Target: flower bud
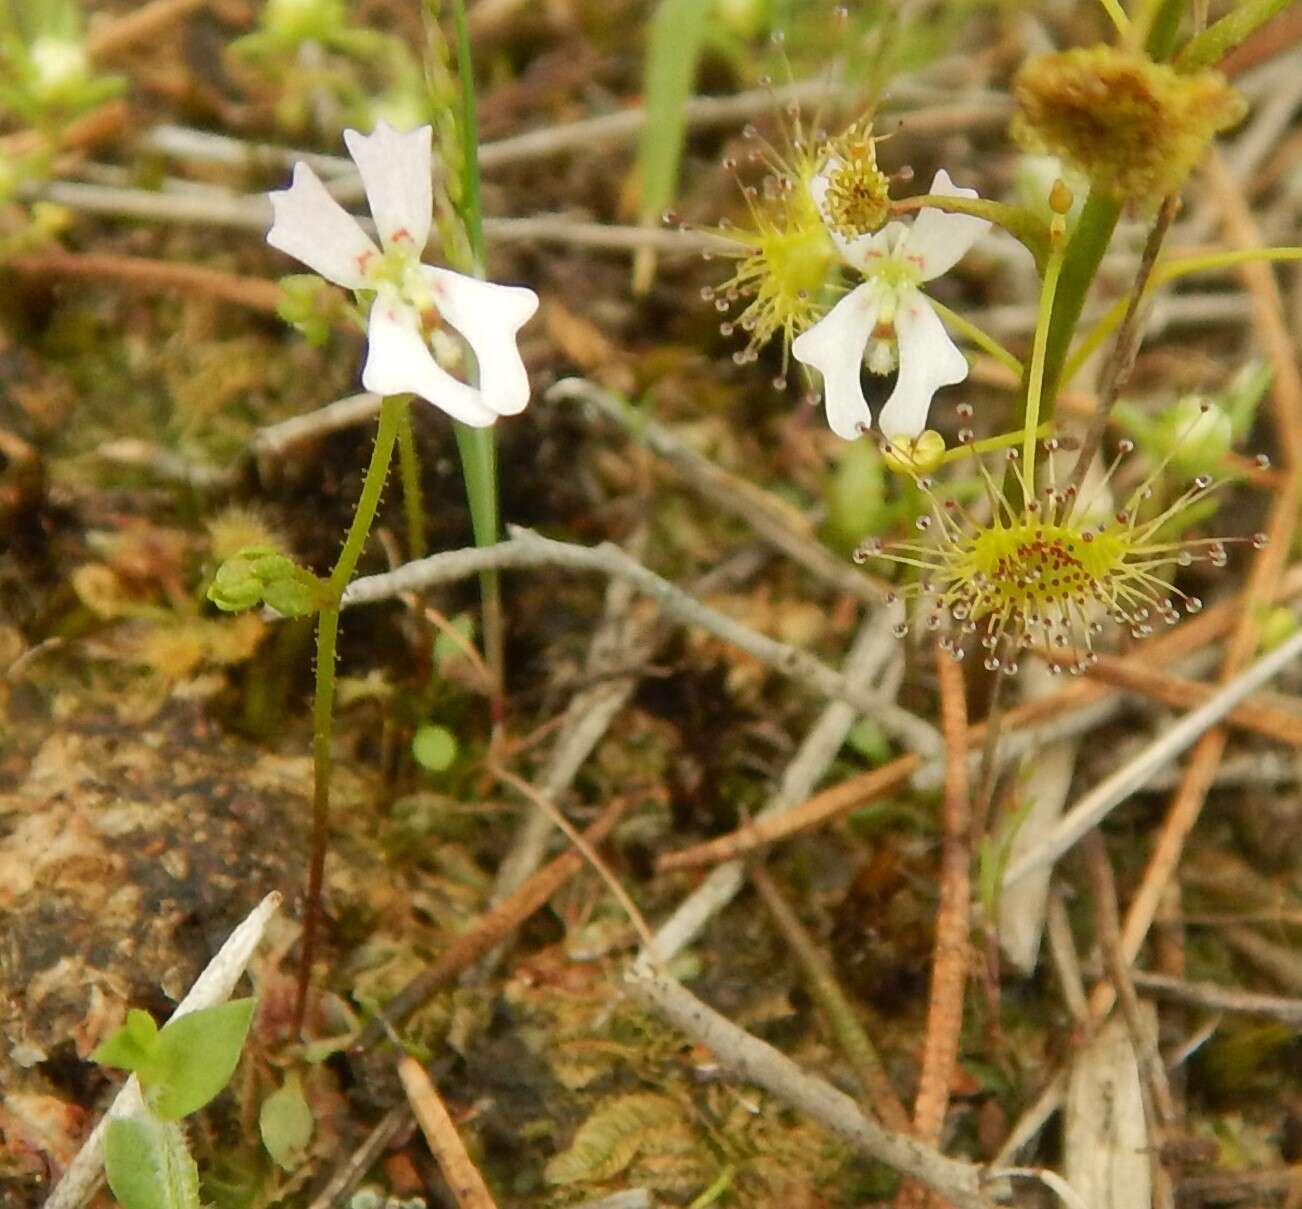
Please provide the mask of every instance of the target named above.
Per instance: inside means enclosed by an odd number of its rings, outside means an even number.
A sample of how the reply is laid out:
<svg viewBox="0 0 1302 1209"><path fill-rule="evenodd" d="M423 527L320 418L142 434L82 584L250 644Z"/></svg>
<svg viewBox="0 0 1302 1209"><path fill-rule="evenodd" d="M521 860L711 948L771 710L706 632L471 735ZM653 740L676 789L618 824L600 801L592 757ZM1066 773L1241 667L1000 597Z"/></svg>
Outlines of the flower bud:
<svg viewBox="0 0 1302 1209"><path fill-rule="evenodd" d="M883 443L882 451L884 463L896 473L914 476L929 474L940 466L946 449L943 436L934 430L926 430L917 437L893 436Z"/></svg>

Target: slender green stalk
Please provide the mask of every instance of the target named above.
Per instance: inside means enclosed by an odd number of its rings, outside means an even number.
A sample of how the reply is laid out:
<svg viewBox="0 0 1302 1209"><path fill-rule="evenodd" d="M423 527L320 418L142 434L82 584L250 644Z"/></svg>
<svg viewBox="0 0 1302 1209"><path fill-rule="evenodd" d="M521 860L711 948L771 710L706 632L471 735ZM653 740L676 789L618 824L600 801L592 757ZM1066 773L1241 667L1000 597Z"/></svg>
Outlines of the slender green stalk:
<svg viewBox="0 0 1302 1209"><path fill-rule="evenodd" d="M1273 248L1236 250L1170 260L1158 266L1149 282L1146 293L1162 285L1194 273L1214 270L1256 261L1289 261L1302 260L1302 247L1279 247ZM1067 360L1061 379L1061 387L1065 388L1088 359L1121 322L1127 312L1133 291L1127 291L1107 311Z"/></svg>
<svg viewBox="0 0 1302 1209"><path fill-rule="evenodd" d="M1066 249L1047 337L1041 407L1042 418L1052 419L1063 372L1087 294L1109 245L1122 210L1121 202L1098 191L1092 191L1087 198ZM1182 0L1161 0L1152 16L1146 39L1146 51L1156 61L1168 60L1174 46L1184 5Z"/></svg>
<svg viewBox="0 0 1302 1209"><path fill-rule="evenodd" d="M407 557L412 560L422 558L427 552L425 522L420 463L411 416L411 407L404 407L400 415L397 439L407 538Z"/></svg>
<svg viewBox="0 0 1302 1209"><path fill-rule="evenodd" d="M467 20L464 0L453 0L452 8L456 37L457 66L461 104L458 127L461 143L461 198L458 204L474 263L473 270L481 278L485 275L486 255L483 231L476 94ZM495 432L491 429L479 429L457 423L455 429L476 546L489 546L499 541L500 529ZM496 714L501 712L500 694L504 683L505 642L499 573L493 569L480 576L485 659L494 676L499 696L493 707ZM474 363L467 349L467 365ZM472 382L477 375L477 366L471 373Z"/></svg>
<svg viewBox="0 0 1302 1209"><path fill-rule="evenodd" d="M1023 363L1008 349L996 339L970 320L939 302L929 296L928 300L945 323L1002 364L1020 378L1024 371Z"/></svg>
<svg viewBox="0 0 1302 1209"><path fill-rule="evenodd" d="M1015 446L1025 440L1025 435L1021 428L1010 432L975 441L949 449L941 456L940 464L945 465L967 458ZM1039 425L1035 432L1035 438L1039 440L1051 436L1055 425L1048 421Z"/></svg>
<svg viewBox="0 0 1302 1209"><path fill-rule="evenodd" d="M313 723L313 796L312 845L298 983L292 1029L293 1034L301 1030L318 925L329 824L330 784L332 769L331 746L340 599L355 570L376 513L398 433L411 395L386 396L381 405L378 429L359 500L340 554L327 582L331 603L318 614Z"/></svg>
<svg viewBox="0 0 1302 1209"><path fill-rule="evenodd" d="M1064 364L1079 321L1086 295L1106 251L1121 213L1121 203L1103 195L1092 193L1087 199L1067 246L1055 295L1053 314L1049 325L1046 342L1041 410L1044 419L1052 419Z"/></svg>
<svg viewBox="0 0 1302 1209"><path fill-rule="evenodd" d="M1035 259L1041 268L1048 254L1050 242L1048 226L1042 219L1024 206L999 202L989 199L947 195L921 194L895 201L891 206L892 215L909 214L925 208L982 218L1006 230L1026 246Z"/></svg>
<svg viewBox="0 0 1302 1209"><path fill-rule="evenodd" d="M1042 285L1031 359L1027 369L1027 386L1024 416L1023 463L1027 494L1033 498L1035 489L1035 453L1045 376L1045 356L1054 309L1054 303L1064 260L1065 248L1052 251L1046 265Z"/></svg>
<svg viewBox="0 0 1302 1209"><path fill-rule="evenodd" d="M482 220L481 180L478 150L479 146L476 94L467 18L464 0L453 0L452 7L456 38L457 67L461 106L458 121L458 130L462 145L461 170L462 197L458 203L478 275L483 276L486 256Z"/></svg>
<svg viewBox="0 0 1302 1209"><path fill-rule="evenodd" d="M1175 60L1175 65L1181 72L1192 72L1215 65L1230 51L1239 45L1260 26L1286 8L1293 0L1243 0L1237 6L1203 32L1187 43Z"/></svg>
<svg viewBox="0 0 1302 1209"><path fill-rule="evenodd" d="M1131 22L1116 0L1098 0L1121 37L1125 38L1131 30Z"/></svg>
<svg viewBox="0 0 1302 1209"><path fill-rule="evenodd" d="M493 429L475 428L457 423L455 432L470 509L475 545L482 547L494 545L500 538L500 522L498 509L496 448ZM480 579L485 660L493 675L497 692L501 693L504 677L504 627L499 574L496 570L482 572ZM500 711L500 701L494 703L494 711Z"/></svg>

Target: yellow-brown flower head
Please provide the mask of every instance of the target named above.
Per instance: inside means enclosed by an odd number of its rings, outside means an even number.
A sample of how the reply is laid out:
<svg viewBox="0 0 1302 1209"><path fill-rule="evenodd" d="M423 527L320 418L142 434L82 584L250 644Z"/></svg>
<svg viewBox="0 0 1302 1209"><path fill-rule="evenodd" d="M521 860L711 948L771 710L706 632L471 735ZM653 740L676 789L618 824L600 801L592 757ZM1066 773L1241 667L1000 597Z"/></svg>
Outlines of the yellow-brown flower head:
<svg viewBox="0 0 1302 1209"><path fill-rule="evenodd" d="M1095 187L1131 204L1155 201L1178 190L1215 135L1241 120L1246 105L1218 72L1208 70L1184 74L1135 52L1106 46L1035 55L1021 68L1013 84L1017 110L1012 123L1012 135L1029 150L1054 154L1087 176Z"/></svg>
<svg viewBox="0 0 1302 1209"><path fill-rule="evenodd" d="M821 316L821 295L837 263L836 250L810 189L819 157L796 130L786 154L779 153L750 127L746 137L756 145L749 158L769 168L762 186L744 185L742 189L749 213L746 226L724 225L715 231L730 244L717 254L736 260L734 274L718 287L706 287L701 295L722 313L734 312L720 327L726 336L739 328L747 337L746 347L733 355L739 363L756 360L759 348L775 337L782 338L784 371L791 341ZM724 167L736 169L736 161L727 160Z"/></svg>

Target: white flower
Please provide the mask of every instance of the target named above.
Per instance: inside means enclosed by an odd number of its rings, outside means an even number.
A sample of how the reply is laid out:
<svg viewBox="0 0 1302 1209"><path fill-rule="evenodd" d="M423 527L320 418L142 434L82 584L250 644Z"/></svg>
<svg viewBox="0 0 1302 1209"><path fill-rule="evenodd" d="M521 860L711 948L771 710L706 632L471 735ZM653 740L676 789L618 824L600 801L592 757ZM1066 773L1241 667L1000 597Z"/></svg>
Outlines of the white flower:
<svg viewBox="0 0 1302 1209"><path fill-rule="evenodd" d="M380 240L379 249L306 164L296 163L291 188L269 194L275 218L266 240L329 280L350 289L375 292L368 320L368 354L362 377L365 388L382 395L414 392L465 424L480 427L491 425L499 416L517 414L527 406L530 390L527 374L516 345L516 332L537 311L538 296L528 288L498 285L419 262L432 225L431 128L427 125L403 135L381 121L369 137L348 129L343 136L360 173ZM478 364L480 383L477 388L457 379L437 361L430 344L447 349L438 326L443 320L466 339Z"/></svg>
<svg viewBox="0 0 1302 1209"><path fill-rule="evenodd" d="M952 268L991 225L984 219L924 207L910 226L893 221L876 233L852 236L828 227L843 257L866 279L791 344L796 359L822 372L828 422L835 433L846 439L855 439L872 425L872 416L859 383L863 364L874 374L887 374L898 368L898 380L879 417L879 429L888 437L916 437L924 430L932 397L938 388L965 380L968 362L947 333L930 301L919 287ZM930 192L938 195L976 198L976 191L954 186L945 170L936 173ZM822 208L827 173L836 169L831 162L810 184L815 201Z"/></svg>

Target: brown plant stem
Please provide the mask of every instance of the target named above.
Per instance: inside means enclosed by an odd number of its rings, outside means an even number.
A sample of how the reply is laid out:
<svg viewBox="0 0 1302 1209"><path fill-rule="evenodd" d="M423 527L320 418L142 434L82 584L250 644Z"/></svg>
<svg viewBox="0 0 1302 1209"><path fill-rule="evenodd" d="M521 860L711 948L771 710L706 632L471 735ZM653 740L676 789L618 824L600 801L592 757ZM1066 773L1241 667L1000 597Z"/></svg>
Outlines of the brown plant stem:
<svg viewBox="0 0 1302 1209"><path fill-rule="evenodd" d="M1212 686L1167 673L1157 668L1121 656L1096 655L1084 673L1089 679L1118 688L1138 693L1176 708L1189 709L1202 704L1216 689ZM1262 701L1249 699L1226 715L1226 723L1291 746L1302 746L1302 713L1285 708L1277 708ZM1047 662L1063 666L1071 666L1071 660L1079 657L1079 653L1068 653L1063 649L1034 648L1033 653ZM1284 698L1291 705L1297 698Z"/></svg>
<svg viewBox="0 0 1302 1209"><path fill-rule="evenodd" d="M106 59L142 41L156 39L171 25L208 4L210 0L150 0L119 17L97 24L90 32L85 42L85 49L89 58L95 61Z"/></svg>
<svg viewBox="0 0 1302 1209"><path fill-rule="evenodd" d="M1163 201L1147 237L1127 306L1101 377L1096 411L1084 437L1069 479L1069 488L1079 492L1100 446L1108 418L1133 369L1142 339L1150 301L1147 292L1163 243L1179 208L1179 195L1173 194Z"/></svg>
<svg viewBox="0 0 1302 1209"><path fill-rule="evenodd" d="M437 1162L458 1209L497 1209L497 1205L478 1169L470 1158L453 1121L436 1088L419 1062L409 1056L402 1056L397 1065L397 1072L413 1114Z"/></svg>
<svg viewBox="0 0 1302 1209"><path fill-rule="evenodd" d="M968 744L966 703L962 665L937 644L936 665L939 680L941 724L946 743L945 774L941 816L940 898L936 926L926 1032L914 1116L914 1132L919 1138L934 1143L939 1141L957 1060L967 968L971 889L971 820L966 754Z"/></svg>
<svg viewBox="0 0 1302 1209"><path fill-rule="evenodd" d="M14 257L6 261L6 267L26 276L39 278L60 277L111 281L153 292L177 292L226 301L265 313L274 313L282 294L278 284L263 279L246 277L199 265L109 253L76 253L60 251L43 251Z"/></svg>
<svg viewBox="0 0 1302 1209"><path fill-rule="evenodd" d="M958 1057L968 965L971 900L971 864L972 818L967 769L968 726L962 665L937 643L935 654L940 693L941 729L945 739L945 776L941 812L940 895L936 923L927 1018L913 1122L914 1136L933 1145L940 1141ZM896 1199L896 1206L920 1205L928 1198L917 1184L905 1184Z"/></svg>

